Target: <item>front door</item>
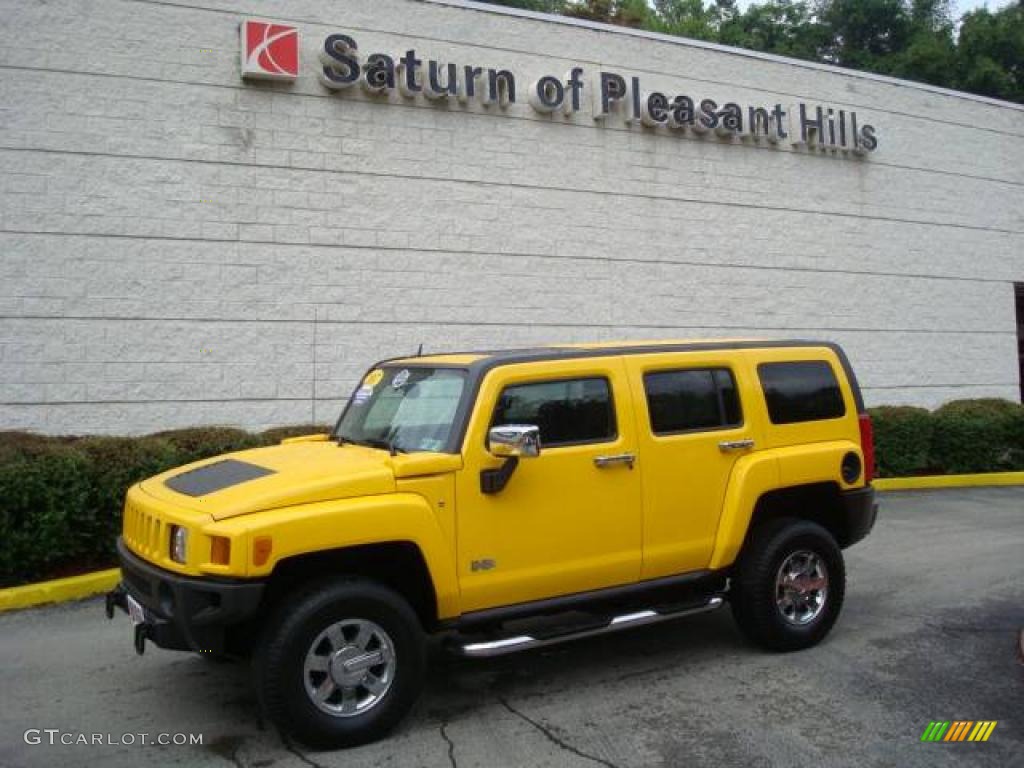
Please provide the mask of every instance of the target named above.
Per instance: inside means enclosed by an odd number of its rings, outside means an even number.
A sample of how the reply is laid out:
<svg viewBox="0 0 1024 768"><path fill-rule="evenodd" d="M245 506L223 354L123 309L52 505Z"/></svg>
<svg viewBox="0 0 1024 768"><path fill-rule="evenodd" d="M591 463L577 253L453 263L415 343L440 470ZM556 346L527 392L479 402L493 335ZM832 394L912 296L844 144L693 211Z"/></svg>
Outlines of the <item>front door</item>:
<svg viewBox="0 0 1024 768"><path fill-rule="evenodd" d="M745 372L735 368L736 354L727 359L716 353L682 353L675 355L636 355L625 358L631 386L637 402L638 442L643 461L644 544L642 579L648 579L706 568L710 561L726 490L735 461L754 447L754 426L744 416L736 380Z"/></svg>
<svg viewBox="0 0 1024 768"><path fill-rule="evenodd" d="M457 491L458 571L464 612L635 582L639 578L642 522L640 468L629 459L637 453L635 427L624 364L620 358L518 364L494 368L484 379L464 443L464 470L459 473ZM522 458L506 486L495 494L482 492L480 470L500 467L503 461L489 454L485 445L489 427L504 424L534 424L541 429L541 453L536 458Z"/></svg>

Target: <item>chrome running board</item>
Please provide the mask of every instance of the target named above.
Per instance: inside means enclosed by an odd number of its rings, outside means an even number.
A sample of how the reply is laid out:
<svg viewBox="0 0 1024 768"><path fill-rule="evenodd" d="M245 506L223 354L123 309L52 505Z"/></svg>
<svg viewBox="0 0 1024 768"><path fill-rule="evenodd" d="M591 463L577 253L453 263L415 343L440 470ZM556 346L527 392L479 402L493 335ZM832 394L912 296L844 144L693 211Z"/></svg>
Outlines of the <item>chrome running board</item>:
<svg viewBox="0 0 1024 768"><path fill-rule="evenodd" d="M460 656L474 658L492 657L557 644L574 640L662 622L713 610L719 608L723 603L723 597L710 597L706 602L690 607L662 613L652 609L643 610L613 617L601 626L542 637L524 634L490 641L463 643L457 641L452 644L452 650Z"/></svg>

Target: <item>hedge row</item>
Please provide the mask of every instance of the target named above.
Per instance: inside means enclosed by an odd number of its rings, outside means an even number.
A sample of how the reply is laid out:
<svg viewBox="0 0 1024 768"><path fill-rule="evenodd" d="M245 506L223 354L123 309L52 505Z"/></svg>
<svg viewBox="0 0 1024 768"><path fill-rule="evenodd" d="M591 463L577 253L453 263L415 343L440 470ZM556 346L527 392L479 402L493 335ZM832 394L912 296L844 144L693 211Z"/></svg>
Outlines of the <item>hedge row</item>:
<svg viewBox="0 0 1024 768"><path fill-rule="evenodd" d="M0 587L111 565L114 561L113 545L121 527L121 512L125 490L133 483L173 467L213 455L277 442L286 437L325 431L325 426L304 425L278 428L255 434L236 429L215 427L177 430L141 437L46 437L22 432L0 432ZM884 407L872 409L879 474L883 477L931 474L1024 470L1024 406L1003 400L967 400L948 403L934 412L912 407Z"/></svg>
<svg viewBox="0 0 1024 768"><path fill-rule="evenodd" d="M222 427L182 429L141 437L48 437L20 432L0 432L0 587L111 566L115 561L114 542L121 529L121 513L126 489L137 481L179 465L227 452L276 443L287 437L327 431L325 426L305 425L272 429L258 434Z"/></svg>
<svg viewBox="0 0 1024 768"><path fill-rule="evenodd" d="M892 477L931 474L957 474L1024 470L1024 405L1001 399L975 399L949 402L934 411L906 406L869 409L874 426L877 463L880 477Z"/></svg>

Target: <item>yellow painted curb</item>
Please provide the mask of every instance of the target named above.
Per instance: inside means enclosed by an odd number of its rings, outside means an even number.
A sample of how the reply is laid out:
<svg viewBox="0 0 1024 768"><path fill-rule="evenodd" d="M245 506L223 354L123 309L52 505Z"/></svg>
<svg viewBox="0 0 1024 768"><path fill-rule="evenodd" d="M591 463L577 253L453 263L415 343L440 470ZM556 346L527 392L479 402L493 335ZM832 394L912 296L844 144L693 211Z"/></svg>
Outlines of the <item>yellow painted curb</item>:
<svg viewBox="0 0 1024 768"><path fill-rule="evenodd" d="M86 574L10 588L0 589L0 612L29 607L44 604L80 599L111 590L118 584L121 578L121 569L115 568Z"/></svg>
<svg viewBox="0 0 1024 768"><path fill-rule="evenodd" d="M1024 485L1024 472L1004 472L1000 473L966 474L954 475L875 479L872 484L878 491L886 491L991 486L1005 486Z"/></svg>

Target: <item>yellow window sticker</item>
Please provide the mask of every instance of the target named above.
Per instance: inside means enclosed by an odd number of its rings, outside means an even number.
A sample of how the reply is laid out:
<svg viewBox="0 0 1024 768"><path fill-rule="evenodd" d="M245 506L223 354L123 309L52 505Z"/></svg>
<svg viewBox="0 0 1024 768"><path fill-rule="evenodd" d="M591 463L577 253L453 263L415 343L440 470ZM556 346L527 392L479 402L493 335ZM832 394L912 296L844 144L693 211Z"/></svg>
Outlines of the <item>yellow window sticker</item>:
<svg viewBox="0 0 1024 768"><path fill-rule="evenodd" d="M368 373L363 382L363 386L372 389L384 378L384 371L381 369L374 369Z"/></svg>

